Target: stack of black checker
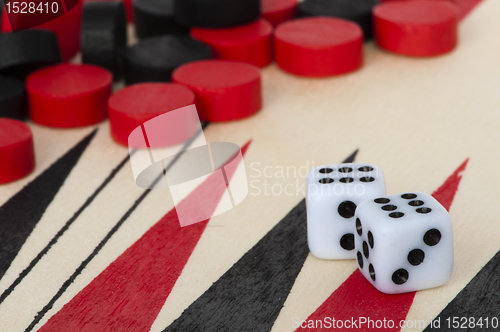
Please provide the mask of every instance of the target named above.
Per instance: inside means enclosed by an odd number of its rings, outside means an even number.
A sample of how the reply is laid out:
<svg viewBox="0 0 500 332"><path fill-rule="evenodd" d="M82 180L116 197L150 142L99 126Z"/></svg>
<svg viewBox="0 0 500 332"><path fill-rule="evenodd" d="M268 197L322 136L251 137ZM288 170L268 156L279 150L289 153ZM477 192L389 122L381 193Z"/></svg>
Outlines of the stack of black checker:
<svg viewBox="0 0 500 332"><path fill-rule="evenodd" d="M52 32L45 30L38 30L34 29L0 35L0 117L7 117L21 120L25 118L27 113L24 83L25 78L32 72L43 67L61 62L61 57L58 44L56 37Z"/></svg>
<svg viewBox="0 0 500 332"><path fill-rule="evenodd" d="M136 31L138 38L145 38L153 36L168 34L183 34L188 32L188 28L193 27L219 28L236 26L251 22L257 19L260 14L260 1L256 0L240 0L236 1L232 0L135 0L133 4L136 27Z"/></svg>
<svg viewBox="0 0 500 332"><path fill-rule="evenodd" d="M121 78L123 69L123 54L125 50L127 41L126 20L126 14L124 5L121 1L95 2L90 1L84 4L82 17L81 36L80 40L81 44L82 62L85 63L97 65L108 70L113 74L114 80L118 80Z"/></svg>
<svg viewBox="0 0 500 332"><path fill-rule="evenodd" d="M251 22L259 18L260 14L260 0L134 0L133 5L137 37L142 40L139 43L127 49L124 56L125 78L125 84L154 81L167 82L171 81L171 74L179 66L192 61L212 58L210 48L206 45L189 37L188 33L190 27L196 27L219 28L236 26Z"/></svg>

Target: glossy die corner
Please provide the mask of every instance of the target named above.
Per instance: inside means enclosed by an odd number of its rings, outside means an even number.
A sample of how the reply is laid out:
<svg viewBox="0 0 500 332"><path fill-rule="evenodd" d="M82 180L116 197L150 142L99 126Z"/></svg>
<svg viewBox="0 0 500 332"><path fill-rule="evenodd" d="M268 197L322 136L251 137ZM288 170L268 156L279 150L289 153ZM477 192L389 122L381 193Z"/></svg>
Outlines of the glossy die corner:
<svg viewBox="0 0 500 332"><path fill-rule="evenodd" d="M356 235L355 242L358 267L367 280L382 292L390 294L402 293L437 287L444 284L450 279L453 268L453 233L451 219L445 208L430 195L420 192L407 192L394 195L384 196L365 202L359 206L356 212Z"/></svg>
<svg viewBox="0 0 500 332"><path fill-rule="evenodd" d="M316 167L307 176L307 223L309 248L316 257L324 259L355 259L354 242L354 215L357 205L364 200L385 194L385 185L382 170L373 164L349 163L351 164L332 164Z"/></svg>

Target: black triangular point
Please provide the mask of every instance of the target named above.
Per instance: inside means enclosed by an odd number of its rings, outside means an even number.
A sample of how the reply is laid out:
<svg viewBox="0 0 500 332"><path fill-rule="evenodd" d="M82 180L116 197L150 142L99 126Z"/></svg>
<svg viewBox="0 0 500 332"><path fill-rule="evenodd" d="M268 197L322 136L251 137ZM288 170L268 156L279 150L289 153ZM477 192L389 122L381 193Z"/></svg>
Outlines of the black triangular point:
<svg viewBox="0 0 500 332"><path fill-rule="evenodd" d="M465 331L496 331L499 325L500 313L500 252L498 252L460 292L430 324L423 332L444 331L449 332L458 330L457 325ZM474 321L469 321L469 319L474 319Z"/></svg>
<svg viewBox="0 0 500 332"><path fill-rule="evenodd" d="M30 234L64 183L66 179L93 138L98 130L96 129L82 140L40 175L7 201L4 205L0 207L0 279L2 278Z"/></svg>
<svg viewBox="0 0 500 332"><path fill-rule="evenodd" d="M184 311L182 315L162 332L183 331L239 331L270 331L309 253L307 242L306 204L304 199L290 212L200 297ZM354 162L357 150L346 159L343 163Z"/></svg>
<svg viewBox="0 0 500 332"><path fill-rule="evenodd" d="M344 160L343 163L353 163L359 150L360 149L356 149L353 153Z"/></svg>

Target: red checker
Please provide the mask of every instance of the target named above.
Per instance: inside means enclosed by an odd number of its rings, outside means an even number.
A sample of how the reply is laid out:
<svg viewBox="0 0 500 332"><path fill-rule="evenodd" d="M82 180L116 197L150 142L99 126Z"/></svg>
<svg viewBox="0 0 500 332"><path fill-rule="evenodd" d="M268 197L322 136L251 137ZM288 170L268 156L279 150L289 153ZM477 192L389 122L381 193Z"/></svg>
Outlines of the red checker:
<svg viewBox="0 0 500 332"><path fill-rule="evenodd" d="M373 12L374 16L375 39L380 47L389 51L403 55L423 57L434 56L440 55L451 51L456 47L458 40L458 32L459 10L457 6L446 1L419 1L391 2L386 2L375 7Z"/></svg>
<svg viewBox="0 0 500 332"><path fill-rule="evenodd" d="M351 72L361 67L363 62L363 34L361 28L355 23L342 19L326 17L309 17L289 21L282 24L277 27L274 34L275 50L275 59L279 67L288 72L301 76L320 77L336 75Z"/></svg>
<svg viewBox="0 0 500 332"><path fill-rule="evenodd" d="M172 78L173 82L179 83L184 85L191 89L196 94L196 103L199 115L201 120L212 121L227 121L241 119L250 116L260 110L262 106L261 87L261 76L258 68L252 65L245 63L221 60L203 60L189 63L180 67L174 71Z"/></svg>
<svg viewBox="0 0 500 332"><path fill-rule="evenodd" d="M271 50L271 39L273 28L271 24L263 18L249 24L230 28L221 29L191 28L191 36L209 45L215 58L246 62L255 65L259 67L263 67L271 63L272 59Z"/></svg>
<svg viewBox="0 0 500 332"><path fill-rule="evenodd" d="M91 65L60 64L39 70L29 75L26 81L26 86L28 95L30 116L33 121L39 124L53 127L68 128L92 125L105 119L107 115L107 102L111 93L112 75L105 69Z"/></svg>
<svg viewBox="0 0 500 332"><path fill-rule="evenodd" d="M261 16L270 22L275 27L281 23L292 19L296 17L297 0L261 0Z"/></svg>
<svg viewBox="0 0 500 332"><path fill-rule="evenodd" d="M195 94L187 88L179 84L163 83L142 83L125 87L110 97L108 104L108 108L111 132L113 139L117 142L128 147L128 137L133 130L147 121L165 113L190 105L195 104ZM160 142L156 141L155 147L174 145L184 141L191 137L196 130L194 121L188 123L180 124L178 133L164 133L164 141Z"/></svg>
<svg viewBox="0 0 500 332"><path fill-rule="evenodd" d="M35 158L32 133L28 125L20 121L0 117L0 184L8 183L19 179L31 173L35 167Z"/></svg>

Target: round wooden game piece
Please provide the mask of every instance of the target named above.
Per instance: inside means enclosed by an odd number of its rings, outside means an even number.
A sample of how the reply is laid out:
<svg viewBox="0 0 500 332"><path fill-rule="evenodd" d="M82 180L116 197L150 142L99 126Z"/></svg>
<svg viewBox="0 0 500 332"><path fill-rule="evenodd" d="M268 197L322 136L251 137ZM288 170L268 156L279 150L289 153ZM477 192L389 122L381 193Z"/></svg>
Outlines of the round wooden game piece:
<svg viewBox="0 0 500 332"><path fill-rule="evenodd" d="M195 103L195 97L194 93L184 86L178 84L166 83L139 83L122 89L110 97L108 103L108 114L110 123L111 135L115 141L123 145L127 146L130 133L145 122L160 115ZM188 136L178 135L170 142L165 135L166 140L164 146L176 144L186 140L192 135L192 130L187 128L183 132Z"/></svg>
<svg viewBox="0 0 500 332"><path fill-rule="evenodd" d="M297 10L297 0L261 0L261 16L270 22L275 27L281 23L291 19L295 18Z"/></svg>
<svg viewBox="0 0 500 332"><path fill-rule="evenodd" d="M188 36L173 36L165 36L149 38L127 49L124 56L124 71L125 81L127 85L142 82L170 82L172 73L179 66L192 61L212 58L211 50L209 46Z"/></svg>
<svg viewBox="0 0 500 332"><path fill-rule="evenodd" d="M115 80L119 80L122 75L122 70L123 54L126 48L127 39L126 22L126 16L124 4L118 1L111 1L107 2L88 2L84 4L81 34L81 51L83 63L92 64L105 68L111 72Z"/></svg>
<svg viewBox="0 0 500 332"><path fill-rule="evenodd" d="M458 38L458 30L459 10L454 4L443 1L425 1L392 2L386 2L376 7L373 12L374 16L375 37L378 45L384 49L395 53L412 56L418 56L423 57L440 55L451 51L456 47Z"/></svg>
<svg viewBox="0 0 500 332"><path fill-rule="evenodd" d="M35 70L45 66L57 63L61 61L57 40L55 36L51 31L41 30L26 30L13 33L9 33L0 35L0 70L0 74L12 75L24 80L27 75Z"/></svg>
<svg viewBox="0 0 500 332"><path fill-rule="evenodd" d="M124 3L125 8L128 22L132 22L134 21L132 5L132 0L83 0L79 2L84 2L82 3L90 2L97 2L97 1L101 2L116 1L120 1Z"/></svg>
<svg viewBox="0 0 500 332"><path fill-rule="evenodd" d="M279 67L288 72L298 75L316 77L336 75L353 71L361 67L363 60L363 36L360 27L356 24L346 20L327 17L314 17L297 19L286 22L277 27L274 34L275 59Z"/></svg>
<svg viewBox="0 0 500 332"><path fill-rule="evenodd" d="M309 0L305 0L298 5L298 14L300 17L311 16L328 16L346 19L353 21L360 25L363 31L365 40L370 40L373 36L372 10L374 6L378 4L378 0Z"/></svg>
<svg viewBox="0 0 500 332"><path fill-rule="evenodd" d="M271 39L273 28L271 24L264 19L260 19L252 23L236 27L223 29L217 29L195 28L191 29L191 36L209 45L215 58L239 61L246 62L262 68L272 62L271 49Z"/></svg>
<svg viewBox="0 0 500 332"><path fill-rule="evenodd" d="M189 32L189 29L181 26L175 21L174 16L173 0L134 0L133 5L135 22L136 34L139 39L162 35L173 34L185 34Z"/></svg>
<svg viewBox="0 0 500 332"><path fill-rule="evenodd" d="M107 114L107 101L111 93L112 75L105 69L91 65L62 64L39 70L28 76L26 82L29 104L29 113L32 120L39 124L54 127L68 128L85 126L97 123L105 119Z"/></svg>
<svg viewBox="0 0 500 332"><path fill-rule="evenodd" d="M27 175L33 171L35 167L35 159L32 132L28 125L20 121L4 118L0 118L0 159L1 163L0 172L0 184L8 183L19 179Z"/></svg>
<svg viewBox="0 0 500 332"><path fill-rule="evenodd" d="M225 27L230 27L245 24L255 20L260 16L260 0L214 0L210 1L202 0L174 0L175 18L181 25L189 27L206 27L210 28Z"/></svg>
<svg viewBox="0 0 500 332"><path fill-rule="evenodd" d="M0 76L0 117L5 117L22 120L26 117L27 110L26 105L26 99L25 94L24 83L21 81L11 77Z"/></svg>
<svg viewBox="0 0 500 332"><path fill-rule="evenodd" d="M184 85L191 89L196 95L196 103L199 115L201 120L212 121L227 121L241 119L250 116L262 108L261 85L261 79L259 69L255 66L249 64L238 62L222 60L204 60L190 63L180 67L174 71L172 78L173 82L179 83Z"/></svg>
<svg viewBox="0 0 500 332"><path fill-rule="evenodd" d="M37 26L33 29L42 29L52 31L56 36L60 50L61 56L63 61L68 61L76 55L80 49L80 32L82 8L81 1L76 6L65 14L58 17L52 20ZM4 12L1 19L1 29L3 33L12 32L12 29L6 13Z"/></svg>

